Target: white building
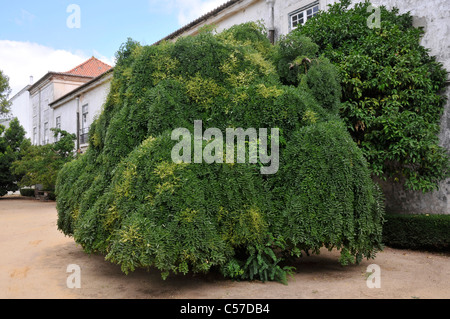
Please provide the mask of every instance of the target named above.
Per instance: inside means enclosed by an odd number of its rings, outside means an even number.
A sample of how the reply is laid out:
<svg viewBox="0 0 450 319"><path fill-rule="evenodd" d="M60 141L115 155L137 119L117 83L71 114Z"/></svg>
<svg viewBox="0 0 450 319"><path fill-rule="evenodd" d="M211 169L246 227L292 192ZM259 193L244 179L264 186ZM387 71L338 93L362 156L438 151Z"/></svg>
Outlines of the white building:
<svg viewBox="0 0 450 319"><path fill-rule="evenodd" d="M30 102L30 98L28 90L32 85L27 85L10 99L11 107L10 118L18 118L19 122L24 128L28 128L31 127L31 118L29 108ZM31 139L32 137L31 131L27 131L26 129L26 133L25 137Z"/></svg>
<svg viewBox="0 0 450 319"><path fill-rule="evenodd" d="M28 89L30 93L31 113L29 113L32 118L31 123L31 127L32 141L33 145L43 145L54 142L52 131L49 129L56 127L56 125L52 110L50 107L50 103L92 79L92 77L75 75L71 75L64 73L49 72L42 78Z"/></svg>
<svg viewBox="0 0 450 319"><path fill-rule="evenodd" d="M113 68L93 57L83 63L66 72L49 72L36 82L25 87L10 100L12 117L17 117L26 132L26 137L31 139L33 145L44 145L56 141L50 128L60 128L77 135L77 149L80 149L87 135L89 125L93 122L93 114L99 114L109 92L109 81L111 77L107 77L108 84L104 84L104 79L103 75ZM76 110L73 117L69 96L73 92L82 92L81 99L89 99L89 112L87 106L82 110ZM76 114L80 114L77 122ZM64 106L65 101L70 105ZM55 107L53 102L58 102ZM82 86L82 91L78 90Z"/></svg>
<svg viewBox="0 0 450 319"><path fill-rule="evenodd" d="M88 143L88 134L89 128L94 120L100 113L103 105L109 93L111 80L113 75L113 69L110 69L92 80L71 91L48 105L53 111L53 115L55 127L70 132L77 132L76 148L82 151L86 150Z"/></svg>
<svg viewBox="0 0 450 319"><path fill-rule="evenodd" d="M262 21L268 29L269 35L273 43L281 35L286 35L298 25L306 22L310 18L317 14L319 10L325 10L330 1L316 0L231 0L212 11L195 20L157 42L158 43L163 40L175 40L179 37L197 34L200 28L206 25L214 25L218 33L234 25L252 21Z"/></svg>

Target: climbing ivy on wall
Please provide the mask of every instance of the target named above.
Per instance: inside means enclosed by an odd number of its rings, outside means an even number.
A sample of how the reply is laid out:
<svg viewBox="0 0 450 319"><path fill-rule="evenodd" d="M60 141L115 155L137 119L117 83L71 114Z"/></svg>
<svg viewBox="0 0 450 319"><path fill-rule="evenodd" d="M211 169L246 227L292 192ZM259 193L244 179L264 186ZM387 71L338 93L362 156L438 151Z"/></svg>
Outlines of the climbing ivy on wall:
<svg viewBox="0 0 450 319"><path fill-rule="evenodd" d="M423 29L412 27L412 16L408 13L400 15L398 9L389 10L380 6L380 27L369 28L367 23L374 11L368 1L350 6L350 1L344 0L331 6L297 29L282 42L308 36L315 45L309 44L317 53L327 58L338 68L342 89L342 103L340 107L340 114L353 138L363 152L373 174L381 178L403 183L407 189L427 192L436 189L441 181L449 176L449 157L447 151L439 145L440 120L443 112L446 99L443 93L448 73L438 61L419 42L424 33ZM284 83L296 83L295 70L291 70L282 63L279 69ZM284 62L292 62L297 56L295 50L291 48L292 53L284 53Z"/></svg>

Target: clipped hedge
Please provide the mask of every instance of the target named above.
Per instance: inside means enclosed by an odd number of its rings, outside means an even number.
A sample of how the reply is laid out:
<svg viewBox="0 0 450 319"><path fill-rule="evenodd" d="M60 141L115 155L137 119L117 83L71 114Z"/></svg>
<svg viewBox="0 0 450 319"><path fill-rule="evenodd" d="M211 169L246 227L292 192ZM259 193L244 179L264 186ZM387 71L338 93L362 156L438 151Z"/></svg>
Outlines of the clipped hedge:
<svg viewBox="0 0 450 319"><path fill-rule="evenodd" d="M99 252L127 273L138 268L157 267L164 278L171 273L206 272L215 270L230 278L286 281L286 276L293 268L280 266L287 256L301 256L303 251L319 252L322 246L340 248L342 264L358 262L363 258L373 258L381 247L381 227L384 213L380 192L372 181L363 155L351 138L337 112L339 89L335 86L328 96L323 93L338 82L331 62L309 55L310 65L300 68L296 75L300 80L299 86L284 85L280 80L275 61L282 59L284 53L272 46L257 24L249 23L233 27L217 35L205 32L193 37L180 38L176 43L163 43L157 46L142 46L130 40L119 50L110 91L103 112L90 128L89 149L80 158L65 165L59 174L56 187L59 230L72 237L89 253ZM226 128L280 128L280 168L276 175L261 175L261 164L175 164L171 158L171 151L178 142L171 139L171 132L177 128L193 129L194 120L201 120L204 128L217 128L224 132ZM301 54L305 38L294 43ZM204 147L212 141L203 140Z"/></svg>
<svg viewBox="0 0 450 319"><path fill-rule="evenodd" d="M35 190L33 189L21 188L20 191L21 196L30 197L34 197L35 195Z"/></svg>
<svg viewBox="0 0 450 319"><path fill-rule="evenodd" d="M450 215L411 215L387 214L385 223L383 229L383 241L386 246L397 248L420 250L425 249L425 250L450 251Z"/></svg>

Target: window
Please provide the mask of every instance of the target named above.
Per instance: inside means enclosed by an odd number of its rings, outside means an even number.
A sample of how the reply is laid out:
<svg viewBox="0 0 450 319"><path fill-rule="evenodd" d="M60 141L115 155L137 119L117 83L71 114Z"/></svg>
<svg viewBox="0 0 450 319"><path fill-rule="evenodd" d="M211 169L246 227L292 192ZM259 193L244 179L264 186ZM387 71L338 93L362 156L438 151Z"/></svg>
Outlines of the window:
<svg viewBox="0 0 450 319"><path fill-rule="evenodd" d="M307 20L318 14L319 8L319 7L320 6L316 5L311 8L306 10L306 12Z"/></svg>
<svg viewBox="0 0 450 319"><path fill-rule="evenodd" d="M89 129L88 120L88 104L82 106L82 119L81 128L80 141L81 144L85 144L88 143L88 133Z"/></svg>
<svg viewBox="0 0 450 319"><path fill-rule="evenodd" d="M46 122L44 124L44 139L43 143L44 145L49 143L49 124L50 123Z"/></svg>
<svg viewBox="0 0 450 319"><path fill-rule="evenodd" d="M291 31L298 27L298 25L303 25L308 20L319 13L319 5L318 1L315 2L307 6L293 12L289 14L289 19L290 29Z"/></svg>
<svg viewBox="0 0 450 319"><path fill-rule="evenodd" d="M61 116L57 117L56 118L56 127L57 129L61 129Z"/></svg>
<svg viewBox="0 0 450 319"><path fill-rule="evenodd" d="M304 12L300 12L292 15L290 21L291 19L291 29L295 29L299 24L302 25L303 25L305 21L304 16Z"/></svg>
<svg viewBox="0 0 450 319"><path fill-rule="evenodd" d="M34 127L33 130L33 145L36 145L37 143L37 127Z"/></svg>
<svg viewBox="0 0 450 319"><path fill-rule="evenodd" d="M56 118L56 129L61 129L61 116L57 117ZM60 133L58 133L58 135L56 137L56 141L59 141L60 139Z"/></svg>

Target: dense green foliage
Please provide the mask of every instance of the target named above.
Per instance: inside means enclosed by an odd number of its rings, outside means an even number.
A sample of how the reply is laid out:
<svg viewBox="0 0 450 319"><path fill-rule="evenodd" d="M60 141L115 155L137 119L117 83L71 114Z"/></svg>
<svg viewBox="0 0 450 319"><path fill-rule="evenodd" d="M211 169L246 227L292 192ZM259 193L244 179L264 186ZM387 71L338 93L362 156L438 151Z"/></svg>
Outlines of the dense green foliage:
<svg viewBox="0 0 450 319"><path fill-rule="evenodd" d="M12 168L12 163L21 157L21 151L26 143L25 136L25 131L17 119L14 119L10 122L8 130L0 124L0 196L4 196L10 191L16 191L19 189L16 183L19 177L14 172Z"/></svg>
<svg viewBox="0 0 450 319"><path fill-rule="evenodd" d="M367 23L372 13L369 9L370 2L358 3L353 7L349 7L350 1L344 0L331 6L291 33L282 43L290 43L303 36L311 37L312 41L304 48L314 53L327 58L338 68L343 90L340 112L353 138L362 150L374 174L383 178L389 178L394 181L405 181L406 188L414 190L429 191L435 189L440 181L449 176L449 157L445 150L439 146L438 136L445 98L442 94L445 84L447 73L420 43L420 39L424 31L413 27L411 14L399 15L396 9L390 11L380 6L381 18L381 28L369 28ZM282 62L278 67L284 82L290 84L297 83L297 68L289 69L289 65L298 57L296 47L291 45L285 51Z"/></svg>
<svg viewBox="0 0 450 319"><path fill-rule="evenodd" d="M388 246L406 249L423 249L441 251L449 251L450 247L450 215L410 215L388 214L386 217L386 222L383 229L383 242Z"/></svg>
<svg viewBox="0 0 450 319"><path fill-rule="evenodd" d="M304 79L298 86L286 86L281 83L273 60L279 59L278 48L272 46L256 23L238 25L215 36L208 32L155 46L142 46L130 40L119 51L109 94L102 113L91 127L88 151L78 159L65 165L58 175L57 188L58 228L75 239L89 253L99 252L127 273L139 267L157 267L165 278L171 273L206 272L214 269L231 278L286 281L286 276L293 268L280 264L286 257L299 256L305 251L317 252L323 246L341 249L341 263L358 262L364 257L371 258L381 248L381 232L383 209L379 191L371 179L366 161L337 115L340 93L337 88L326 96L320 87L338 83L335 70L328 61L310 56L311 62L300 76ZM276 175L261 175L260 164L175 164L171 158L171 150L177 142L171 139L172 129L181 128L193 129L194 120L203 120L203 128L218 128L223 132L229 127L280 129L280 169ZM203 140L204 147L212 142Z"/></svg>
<svg viewBox="0 0 450 319"><path fill-rule="evenodd" d="M16 175L22 177L16 182L21 187L41 184L45 190L54 190L58 173L64 164L74 159L74 143L75 135L59 129L51 129L58 139L54 144L38 145L32 145L28 139L22 148L20 159L17 159L12 165L12 170Z"/></svg>
<svg viewBox="0 0 450 319"><path fill-rule="evenodd" d="M9 84L9 80L8 75L4 74L2 70L0 70L0 115L4 114L9 113L10 103L8 99L8 97L11 91Z"/></svg>
<svg viewBox="0 0 450 319"><path fill-rule="evenodd" d="M27 188L21 188L20 191L21 196L30 197L34 197L35 195L35 189Z"/></svg>

